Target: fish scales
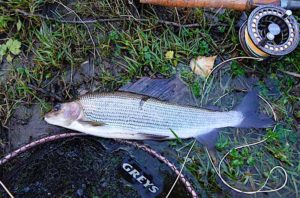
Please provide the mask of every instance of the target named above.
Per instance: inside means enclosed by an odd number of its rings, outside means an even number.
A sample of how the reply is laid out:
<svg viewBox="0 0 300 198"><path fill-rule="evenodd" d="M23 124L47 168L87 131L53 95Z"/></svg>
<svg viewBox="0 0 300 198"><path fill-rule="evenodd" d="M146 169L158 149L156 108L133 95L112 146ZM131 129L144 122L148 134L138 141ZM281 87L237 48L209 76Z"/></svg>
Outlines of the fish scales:
<svg viewBox="0 0 300 198"><path fill-rule="evenodd" d="M156 103L153 105L149 104L149 108L147 108L148 104L143 105L142 110L138 108L139 106L139 99L132 105L128 105L128 103L123 104L119 103L124 101L110 102L111 106L107 105L107 101L103 103L105 104L101 104L101 99L99 103L95 106L91 106L91 110L88 115L95 114L99 118L103 120L97 120L100 121L106 122L113 121L118 121L123 122L119 124L121 124L125 121L131 120L142 124L145 120L147 124L147 117L151 122L155 119L155 126L159 125L166 126L174 126L174 122L172 125L166 125L169 119L171 121L181 121L190 125L192 121L192 123L198 125L199 121L198 122L193 119L194 114L190 113L191 112L186 112L184 117L181 116L178 120L178 113L182 113L182 110L176 111L172 109L167 109L169 111L162 111L164 107L157 109ZM164 112L164 118L159 117L162 113ZM182 127L182 123L178 122L177 123ZM207 115L202 116L207 118ZM214 112L209 114L215 114ZM134 119L128 119L129 117ZM128 109L124 107L125 105ZM211 116L215 118L214 115ZM148 116L149 114L150 112L150 116ZM219 114L221 113L216 113Z"/></svg>
<svg viewBox="0 0 300 198"><path fill-rule="evenodd" d="M85 116L91 120L101 122L120 127L125 127L129 129L137 129L141 130L146 129L153 131L158 129L163 130L169 129L176 130L184 129L205 128L209 126L217 128L229 126L240 121L241 118L236 115L236 112L214 112L191 107L173 105L165 103L152 99L144 101L142 96L133 97L128 94L119 94L115 95L103 94L98 95L88 95L81 98L80 102L83 107ZM235 119L236 116L239 119Z"/></svg>
<svg viewBox="0 0 300 198"><path fill-rule="evenodd" d="M225 112L211 111L194 107L177 105L164 102L140 95L125 93L96 94L83 96L78 100L71 102L56 105L53 110L45 115L45 121L49 123L85 133L106 138L115 138L140 140L147 139L172 139L176 137L171 130L175 131L179 138L188 138L195 137L200 142L211 148L217 138L218 128L228 127L255 128L266 128L274 125L274 120L258 113L259 105L257 92L253 91L247 94L241 103L233 110Z"/></svg>

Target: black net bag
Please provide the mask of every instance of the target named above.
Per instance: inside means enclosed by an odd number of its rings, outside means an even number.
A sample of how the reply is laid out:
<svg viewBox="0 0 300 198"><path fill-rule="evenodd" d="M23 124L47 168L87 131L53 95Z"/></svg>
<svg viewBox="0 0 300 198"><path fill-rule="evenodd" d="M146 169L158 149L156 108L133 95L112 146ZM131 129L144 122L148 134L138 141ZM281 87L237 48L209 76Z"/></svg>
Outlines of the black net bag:
<svg viewBox="0 0 300 198"><path fill-rule="evenodd" d="M149 147L139 143L135 142L97 138L76 133L66 133L47 137L31 143L13 152L1 159L0 163L1 171L1 180L7 187L15 197L112 197L116 198L121 197L165 197L179 174L179 179L170 197L197 197L197 192L193 189L192 185L184 175L179 172L175 165L157 152ZM3 188L0 188L1 197L9 197L5 192Z"/></svg>

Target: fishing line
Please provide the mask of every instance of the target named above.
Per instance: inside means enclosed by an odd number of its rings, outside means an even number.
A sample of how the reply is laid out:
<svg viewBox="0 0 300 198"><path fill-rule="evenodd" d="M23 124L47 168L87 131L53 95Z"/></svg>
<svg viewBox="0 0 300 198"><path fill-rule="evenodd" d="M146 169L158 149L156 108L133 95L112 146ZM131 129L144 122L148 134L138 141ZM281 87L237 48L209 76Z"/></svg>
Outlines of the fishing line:
<svg viewBox="0 0 300 198"><path fill-rule="evenodd" d="M253 146L264 142L268 139L264 139L264 140L251 144L249 144L237 147L232 149L224 155L224 156L219 163L218 169L217 169L212 160L208 150L209 149L205 148L206 151L210 161L217 174L221 180L226 186L235 191L238 192L246 194L255 194L259 192L273 192L278 191L286 186L287 180L288 180L288 176L286 170L281 166L276 166L271 169L267 178L264 183L258 190L252 191L244 191L236 188L232 186L222 177L221 172L221 165L226 158L230 153L233 150L237 150L246 147L248 147ZM272 174L276 169L281 169L284 173L285 177L285 181L284 182L280 187L270 190L262 190L266 185L269 179Z"/></svg>
<svg viewBox="0 0 300 198"><path fill-rule="evenodd" d="M96 50L96 45L94 41L91 33L88 26L87 25L76 12L67 6L62 3L62 2L55 0L53 1L59 4L64 7L67 11L74 13L74 14L85 27L88 32L88 33L93 45L93 54L94 58L96 55L96 51L99 56L101 55L99 53L98 50Z"/></svg>
<svg viewBox="0 0 300 198"><path fill-rule="evenodd" d="M263 184L258 190L252 191L244 191L236 188L232 186L222 177L221 172L221 166L224 161L229 154L234 150L238 150L243 148L252 146L260 144L265 142L269 138L266 138L262 140L254 143L244 145L233 148L225 154L221 160L220 161L217 169L215 165L207 148L205 146L205 149L209 158L210 161L215 171L221 180L226 186L235 191L240 193L249 194L255 194L259 192L263 192L265 193L270 192L274 192L278 191L286 186L288 179L288 175L286 170L281 166L276 166L271 169L267 178ZM263 190L261 189L265 188L272 174L276 169L279 169L283 171L285 179L284 183L279 187L274 189L268 190ZM269 106L272 111L273 115L275 121L277 121L277 117L275 112L270 103L265 99L261 96L259 95L260 98ZM276 126L273 128L273 132L275 132Z"/></svg>
<svg viewBox="0 0 300 198"><path fill-rule="evenodd" d="M10 197L10 198L14 198L14 197L8 189L3 183L0 179L0 184L2 187Z"/></svg>
<svg viewBox="0 0 300 198"><path fill-rule="evenodd" d="M205 95L205 91L206 85L208 81L208 80L211 75L216 70L224 64L233 60L242 59L250 59L260 61L264 60L261 58L253 57L249 57L245 56L243 57L234 57L226 60L222 62L215 66L205 79L202 89L201 104L202 107L203 105L203 100Z"/></svg>
<svg viewBox="0 0 300 198"><path fill-rule="evenodd" d="M185 159L179 172L178 176L177 176L175 181L174 182L167 195L166 194L166 198L168 198L173 190L181 175L187 161L187 159L191 152L196 142L196 139L195 139L192 144L186 156L185 155Z"/></svg>
<svg viewBox="0 0 300 198"><path fill-rule="evenodd" d="M218 169L216 167L213 162L211 157L206 147L205 148L206 151L210 161L215 171L223 183L234 191L247 194L254 194L260 192L274 192L284 188L287 182L288 178L286 170L282 167L280 166L276 166L271 169L269 173L270 173L261 188L255 191L243 191L239 189L233 187L225 181L221 174L221 166L223 162L226 158L231 152L231 151L236 149L237 150L246 147L257 145L266 141L268 138L262 140L255 143L243 145L244 146L239 146L232 149L224 155L219 164ZM284 172L285 178L285 180L282 186L278 188L271 190L266 190L264 191L262 190L266 185L271 175L276 169L280 169ZM244 58L248 59L252 59L260 61L262 60L261 58L249 57L236 57L224 61L216 66L205 80L205 81L203 88L204 91L205 87L205 86L209 77L216 69L220 67L225 63L234 60ZM185 165L188 157L196 141L197 140L194 140L192 145L189 150L189 151L185 157L185 159L180 170L180 174L177 177L168 193L166 197L167 198L169 197L177 182L180 176L179 176L182 172ZM269 102L265 99L262 96L258 95L269 107L271 110L275 121L277 121L277 116L273 108ZM273 129L274 132L276 128L276 125ZM201 102L202 104L203 94L202 96Z"/></svg>
<svg viewBox="0 0 300 198"><path fill-rule="evenodd" d="M74 10L63 4L62 2L54 0L54 2L58 3L59 4L64 7L67 11L74 13L74 14L85 27L88 33L90 38L93 45L93 56L94 60L90 61L89 60L89 65L92 61L92 73L95 73L95 68L94 61L96 58L96 52L98 56L101 57L99 52L96 48L96 45L93 38L88 26L87 25ZM73 74L72 76L73 70L72 72L73 68L72 66L71 69L71 82L73 82ZM94 78L91 78L91 82L93 83Z"/></svg>

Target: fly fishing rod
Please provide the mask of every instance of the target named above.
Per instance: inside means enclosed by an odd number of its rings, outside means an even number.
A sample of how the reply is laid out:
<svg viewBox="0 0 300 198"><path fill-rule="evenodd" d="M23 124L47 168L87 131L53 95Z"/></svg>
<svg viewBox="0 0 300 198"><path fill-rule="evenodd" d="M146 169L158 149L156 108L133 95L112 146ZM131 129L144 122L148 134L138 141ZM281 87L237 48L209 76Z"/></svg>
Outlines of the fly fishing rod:
<svg viewBox="0 0 300 198"><path fill-rule="evenodd" d="M151 4L172 7L190 7L221 8L225 8L238 10L242 11L246 10L250 10L256 7L263 5L271 5L278 6L282 7L286 9L299 9L300 7L300 1L298 0L140 0L140 3Z"/></svg>
<svg viewBox="0 0 300 198"><path fill-rule="evenodd" d="M297 47L299 42L299 24L293 15L291 10L300 9L300 0L140 0L141 3L145 3L164 6L175 7L224 8L233 9L243 11L254 9L249 16L246 22L241 27L239 31L239 38L242 48L249 56L261 58L265 59L270 58L279 58L294 51Z"/></svg>

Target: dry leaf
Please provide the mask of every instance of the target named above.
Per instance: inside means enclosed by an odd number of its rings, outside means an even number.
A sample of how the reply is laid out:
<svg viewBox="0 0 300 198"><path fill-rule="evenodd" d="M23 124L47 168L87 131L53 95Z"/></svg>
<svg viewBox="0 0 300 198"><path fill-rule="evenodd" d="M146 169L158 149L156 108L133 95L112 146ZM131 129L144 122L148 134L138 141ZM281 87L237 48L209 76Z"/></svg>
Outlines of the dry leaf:
<svg viewBox="0 0 300 198"><path fill-rule="evenodd" d="M206 57L204 56L198 56L197 59L192 59L190 63L190 66L193 72L198 75L204 78L208 76L211 72L213 68L215 60L217 56Z"/></svg>

